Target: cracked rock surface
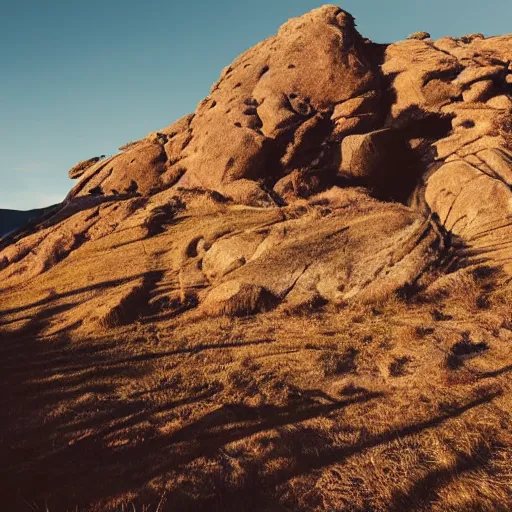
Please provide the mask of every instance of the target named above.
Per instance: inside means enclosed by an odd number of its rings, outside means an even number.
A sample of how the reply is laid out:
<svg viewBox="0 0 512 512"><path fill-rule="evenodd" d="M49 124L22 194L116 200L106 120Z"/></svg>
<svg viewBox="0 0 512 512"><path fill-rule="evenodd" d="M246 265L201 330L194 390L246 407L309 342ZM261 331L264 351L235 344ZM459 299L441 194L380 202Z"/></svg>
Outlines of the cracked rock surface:
<svg viewBox="0 0 512 512"><path fill-rule="evenodd" d="M284 24L276 35L248 50L222 71L209 96L199 103L196 112L121 148L121 153L108 158L96 157L77 164L68 174L78 181L63 203L36 223L0 241L0 281L3 327L6 331L32 321L18 314L30 303L36 308L50 297L58 297L61 305L52 312L48 330L109 328L142 319L149 321L193 309L202 315L246 315L277 308L288 311L328 303L342 306L354 300L371 302L394 293L410 293L436 286L439 280L464 267L486 264L502 269L506 279L512 274L512 225L510 218L512 174L512 36L429 39L428 34L389 45L375 44L358 34L352 16L335 6L325 6ZM69 303L81 305L68 311Z"/></svg>

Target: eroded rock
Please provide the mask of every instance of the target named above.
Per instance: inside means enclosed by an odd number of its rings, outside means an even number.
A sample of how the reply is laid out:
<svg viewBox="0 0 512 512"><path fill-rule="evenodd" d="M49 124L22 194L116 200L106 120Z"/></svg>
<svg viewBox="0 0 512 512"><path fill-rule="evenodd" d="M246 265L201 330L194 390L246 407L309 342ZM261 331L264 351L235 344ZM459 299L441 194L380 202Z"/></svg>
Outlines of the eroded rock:
<svg viewBox="0 0 512 512"><path fill-rule="evenodd" d="M156 312L176 315L195 308L198 314L248 315L279 306L291 311L314 304L342 306L352 301L376 301L395 293L410 294L427 287L436 290L435 282L448 271L445 261L458 261L460 266L491 264L512 275L512 229L509 223L512 176L512 36L485 38L478 34L432 41L426 32L392 45L375 45L357 33L352 16L335 6L325 6L286 23L276 35L248 50L227 67L194 113L121 148L122 153L106 159L97 158L78 163L69 174L78 181L59 210L28 230L6 238L0 247L0 276L6 304L46 301L48 287L59 300L76 295L82 302L77 314L81 328L110 328ZM75 325L67 313L66 322L57 315L51 326ZM1 313L16 318L18 305Z"/></svg>

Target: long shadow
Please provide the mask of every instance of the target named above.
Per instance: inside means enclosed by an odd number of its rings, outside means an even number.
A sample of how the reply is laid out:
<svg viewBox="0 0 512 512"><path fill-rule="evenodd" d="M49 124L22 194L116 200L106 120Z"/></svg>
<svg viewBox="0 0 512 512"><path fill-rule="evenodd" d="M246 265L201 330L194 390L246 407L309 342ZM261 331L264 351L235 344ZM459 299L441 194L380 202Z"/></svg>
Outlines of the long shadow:
<svg viewBox="0 0 512 512"><path fill-rule="evenodd" d="M97 439L141 423L155 415L175 409L184 405L190 405L210 398L223 390L223 386L217 383L207 390L189 397L159 405L148 410L141 408L134 411L133 406L124 416L117 410L113 411L101 417L94 417L88 420L68 425L60 429L60 431L83 430L98 424L110 423L105 427L96 430L93 436Z"/></svg>
<svg viewBox="0 0 512 512"><path fill-rule="evenodd" d="M109 340L90 342L82 339L79 346L74 345L63 330L57 338L40 336L54 316L76 305L50 305L40 310L26 325L15 333L0 333L3 360L8 362L0 387L2 409L8 412L8 422L0 426L0 447L2 462L0 485L9 510L25 510L24 500L56 493L63 495L57 502L57 506L64 503L73 509L76 505L75 495L86 505L95 499L112 495L115 485L98 476L98 468L105 468L106 473L116 473L115 467L120 464L132 468L140 460L147 461L143 468L153 468L148 456L137 457L138 452L125 451L106 447L103 441L121 431L136 427L158 414L168 413L174 409L207 400L223 390L218 384L180 399L148 408L143 396L132 396L128 402L120 401L81 403L80 399L89 395L108 396L116 391L116 379L123 378L135 380L149 370L148 365L162 358L208 350L242 347L251 344L269 343L273 340L260 340L255 342L212 345L200 344L189 348L119 357L124 351ZM65 441L71 434L92 431L92 435L69 446ZM71 410L64 415L48 416L48 412L71 406ZM160 444L150 445L149 458L155 455L151 448L158 451ZM144 477L137 482L143 484L148 480ZM84 361L78 365L74 364L77 360Z"/></svg>
<svg viewBox="0 0 512 512"><path fill-rule="evenodd" d="M263 476L255 469L249 481L235 489L223 489L222 495L217 495L215 499L192 502L189 506L189 510L244 510L251 511L272 509L273 504L277 503L278 497L276 490L278 486L296 477L319 470L332 465L343 463L347 458L361 453L366 450L414 435L419 434L426 430L438 427L447 421L458 417L472 409L489 403L502 393L497 392L489 394L428 420L411 424L401 428L392 429L340 448L317 449L312 453L301 453L300 446L309 442L303 438L294 444L294 433L282 439L282 443L297 445L296 455L292 465L284 469L276 470L270 475ZM212 440L206 437L202 437L204 445L196 453L211 452L211 446ZM395 496L396 503L407 504L399 510L409 510L407 501L410 496ZM259 461L261 466L273 459L279 457L281 448L278 448L274 454L270 454L265 460ZM247 506L246 496L251 496L251 505ZM468 468L472 461L465 461ZM310 443L315 444L314 437ZM219 445L214 444L215 449Z"/></svg>
<svg viewBox="0 0 512 512"><path fill-rule="evenodd" d="M477 374L479 379L483 379L497 377L506 373L512 372L512 365L508 365L504 367L496 370L481 372Z"/></svg>
<svg viewBox="0 0 512 512"><path fill-rule="evenodd" d="M50 321L54 316L68 311L76 306L77 303L54 305L38 312L20 329L12 333L0 332L0 341L2 345L2 349L0 355L3 361L14 353L28 341L33 343L38 337L39 333L44 326L48 325ZM65 332L60 333L64 336Z"/></svg>
<svg viewBox="0 0 512 512"><path fill-rule="evenodd" d="M122 285L140 278L146 277L148 273L143 273L135 275L129 277L115 280L106 281L92 285L76 289L60 294L56 294L44 299L34 302L30 304L10 309L0 310L0 319L2 315L9 315L29 310L41 306L45 306L61 299L92 291L101 290ZM0 320L0 326L5 325Z"/></svg>
<svg viewBox="0 0 512 512"><path fill-rule="evenodd" d="M4 342L0 334L0 343L7 345L0 353L0 359L4 362L3 369L8 372L12 371L13 373L26 371L31 372L41 369L50 369L54 366L64 367L66 364L71 365L76 359L80 359L84 356L92 357L101 353L112 349L112 343L98 343L92 346L71 347L70 343L67 339L63 331L58 337L53 340L50 347L46 347L44 351L44 360L37 360L34 362L31 351L38 351L41 349L31 347L31 344L42 343L35 338L12 338L10 343ZM24 350L30 344L31 350Z"/></svg>
<svg viewBox="0 0 512 512"><path fill-rule="evenodd" d="M293 478L330 466L369 449L434 428L475 408L490 402L501 393L494 392L445 411L432 418L361 438L356 442L339 447L318 443L318 432L305 430L300 426L303 422L328 415L342 415L345 409L383 398L382 394L362 390L341 400L314 389L297 390L285 405L250 406L231 402L221 383L210 377L204 388L188 391L177 399L147 403L143 391L119 398L116 394L120 379L133 381L152 370L151 366L164 358L211 350L269 343L270 339L242 343L204 344L168 351L126 355L121 345L106 339L99 341L82 340L80 346L75 346L64 331L55 339L41 341L38 337L61 305L44 309L16 334L2 337L3 354L11 362L0 385L0 408L7 412L7 421L0 425L0 491L6 511L26 510L25 500L48 501L51 510L72 509L145 488L153 479L181 479L170 505L175 510L275 510L277 487ZM282 447L249 464L247 471L254 476L235 486L219 486L216 498L191 498L187 490L187 477L192 463L203 458L209 461L222 460L225 446L278 428L284 444L294 447L291 465L265 473L263 469L282 456ZM191 407L212 411L169 435L149 427L157 417L186 423ZM450 478L449 474L433 472L426 484L441 485ZM412 499L409 493L394 496L394 506L398 507ZM455 470L471 469L478 462L471 459L456 464ZM83 402L82 398L100 394L101 401ZM300 443L309 443L316 448L303 453ZM70 408L61 414L48 414L65 406ZM151 393L173 388L169 386L154 387ZM212 410L212 400L223 405ZM422 499L427 503L434 495L424 495ZM475 454L484 462L483 454Z"/></svg>
<svg viewBox="0 0 512 512"><path fill-rule="evenodd" d="M232 404L226 405L207 415L197 422L180 430L170 440L175 443L184 442L192 440L203 444L200 451L202 456L210 452L214 452L224 445L258 433L287 425L299 423L316 417L323 416L334 411L356 404L383 397L384 393L366 392L359 396L338 401L333 401L328 404L315 404L305 406L295 403L285 406L264 405L256 408L238 404ZM194 454L190 453L190 459L194 459Z"/></svg>
<svg viewBox="0 0 512 512"><path fill-rule="evenodd" d="M169 412L184 405L198 404L222 392L222 386L213 385L208 389L185 398L147 409L143 403L125 404L113 410L107 410L83 419L73 419L50 426L60 434L97 427L91 435L71 445L61 443L57 447L38 438L28 447L7 459L5 481L16 498L11 509L16 511L21 499L46 499L55 507L85 506L96 501L142 488L152 479L169 475L187 475L187 465L200 458L212 460L222 455L224 446L273 429L277 429L334 413L342 413L343 409L379 398L382 394L363 391L352 397L340 401L327 396L329 403L320 403L325 397L314 390L303 390L302 399L291 401L288 405L251 407L241 404L225 404L171 435L154 435L139 443L135 442L125 446L110 446L105 442L118 432L140 425L156 414ZM319 447L315 452L303 453L298 449L292 466L284 470L277 470L263 477L259 474L260 467L280 453L272 453L265 459L256 462L254 470L259 479L251 479L236 489L220 488L214 501L209 500L199 501L187 497L185 477L183 492L178 491L174 499L182 503L182 510L258 510L275 504L277 486L299 475L341 462L347 458L368 449L436 427L494 399L500 393L491 393L425 421L386 431L341 448L331 449ZM288 431L282 442L308 442L308 438L294 441L294 430ZM407 496L397 496L396 503L407 501ZM24 464L21 469L15 465L24 456ZM122 358L123 363L129 367L131 358ZM251 504L246 502L250 494Z"/></svg>
<svg viewBox="0 0 512 512"><path fill-rule="evenodd" d="M273 339L269 338L260 340L240 342L232 342L216 344L207 344L199 343L191 347L183 348L170 351L148 352L141 354L120 358L113 358L109 360L102 361L97 363L97 367L114 366L125 364L140 362L147 362L178 355L193 354L208 350L217 350L229 348L240 348L271 343ZM76 372L86 370L88 366L61 367L60 371L64 373L71 372Z"/></svg>
<svg viewBox="0 0 512 512"><path fill-rule="evenodd" d="M49 306L35 314L24 327L15 332L0 333L1 361L9 361L9 367L4 369L0 383L0 407L4 418L0 425L0 492L3 502L1 508L11 511L28 509L19 491L26 485L30 488L39 477L42 482L48 482L45 472L65 472L69 461L63 461L59 468L39 468L38 473L31 478L30 468L51 453L68 447L59 437L59 428L80 417L100 416L104 409L118 403L114 397L104 405L102 401L96 402L94 397L101 396L105 397L114 396L116 380L125 378L138 379L148 370L142 366L135 367L129 364L95 367L120 350L112 342L104 341L95 343L83 339L80 346L74 346L65 329L56 337L45 337L40 334L49 324L54 316L75 306L75 304ZM61 374L60 369L77 360L87 361L88 376ZM139 411L143 406L142 402L132 401L129 407L113 407L117 413L127 415ZM61 485L54 481L53 489L58 489ZM91 402L81 400L93 397ZM29 498L33 494L29 492L25 495Z"/></svg>
<svg viewBox="0 0 512 512"><path fill-rule="evenodd" d="M416 482L408 491L396 493L393 498L389 508L390 512L400 512L404 510L414 511L419 509L424 510L432 504L436 500L438 492L444 487L463 473L483 467L490 461L493 455L493 450L483 443L479 443L472 451L470 455L463 453L458 453L455 462L448 467L435 470L429 472L421 479Z"/></svg>
<svg viewBox="0 0 512 512"><path fill-rule="evenodd" d="M502 392L493 392L472 401L462 406L456 407L424 422L414 423L401 428L389 430L374 436L348 447L334 450L320 458L315 458L310 461L308 456L303 460L300 468L298 468L289 475L285 475L287 480L291 478L302 474L313 469L319 469L342 461L348 457L365 450L400 439L406 438L426 430L437 427L450 420L458 417L472 409L483 405L489 403L496 398L502 395Z"/></svg>
<svg viewBox="0 0 512 512"><path fill-rule="evenodd" d="M104 443L111 435L131 427L137 426L156 414L170 411L182 405L190 405L205 401L222 391L222 387L213 385L206 391L178 401L167 403L149 410L124 410L124 417L114 411L113 416L102 418L104 424L110 422L105 428L96 429L94 434L72 445L59 446L41 453L40 447L24 452L25 457L32 462L25 465L22 472L11 467L10 479L17 492L18 499L40 499L42 504L46 498L55 507L85 506L92 502L142 487L154 478L159 477L173 471L182 471L186 475L186 465L200 457L213 457L228 443L249 437L260 432L312 419L355 404L365 402L382 395L371 393L327 404L310 403L310 398L307 405L296 403L280 407L273 406L251 407L236 404L222 407L192 425L181 430L174 436L151 437L142 443L120 448L108 448ZM97 423L101 424L100 418L93 418L80 424L63 425L61 429L81 430Z"/></svg>

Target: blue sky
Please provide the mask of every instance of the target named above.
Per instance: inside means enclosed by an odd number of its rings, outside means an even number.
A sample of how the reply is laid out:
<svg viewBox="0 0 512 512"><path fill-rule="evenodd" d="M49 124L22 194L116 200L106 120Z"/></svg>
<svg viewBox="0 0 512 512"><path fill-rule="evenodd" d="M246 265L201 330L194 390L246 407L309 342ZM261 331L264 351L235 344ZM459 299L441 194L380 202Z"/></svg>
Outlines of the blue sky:
<svg viewBox="0 0 512 512"><path fill-rule="evenodd" d="M51 204L61 200L74 183L67 177L67 170L80 160L101 154L114 154L119 146L169 124L184 114L193 111L197 103L204 97L224 66L240 53L262 39L273 34L284 21L319 6L324 2L308 0L280 0L195 2L123 0L19 0L5 3L0 7L0 208L30 209ZM479 32L490 35L512 32L512 0L431 0L424 2L405 0L347 0L338 4L354 15L361 33L377 42L391 42L405 38L411 31L426 30L436 37Z"/></svg>

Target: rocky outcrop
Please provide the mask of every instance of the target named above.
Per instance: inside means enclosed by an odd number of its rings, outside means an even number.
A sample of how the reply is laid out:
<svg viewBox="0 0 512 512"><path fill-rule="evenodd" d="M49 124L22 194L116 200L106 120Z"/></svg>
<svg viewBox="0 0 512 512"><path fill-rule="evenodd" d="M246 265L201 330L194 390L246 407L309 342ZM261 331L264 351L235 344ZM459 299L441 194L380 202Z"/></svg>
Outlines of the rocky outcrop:
<svg viewBox="0 0 512 512"><path fill-rule="evenodd" d="M261 205L274 205L272 188L282 177L305 167L323 169L327 164L335 169L339 155L339 138L365 121L366 126L371 125L369 107L375 104L378 73L367 55L370 44L357 33L352 16L333 6L326 6L285 24L275 37L268 39L242 55L223 71L219 81L213 85L210 95L200 103L194 115L185 117L167 128L129 145L125 153L91 167L78 186L71 193L71 197L82 196L100 185L104 194L124 192L133 180L142 194L150 194L174 185L181 187L201 187L216 190L241 203Z"/></svg>
<svg viewBox="0 0 512 512"><path fill-rule="evenodd" d="M354 300L374 301L393 293L414 293L460 266L485 264L502 268L507 275L512 274L512 229L509 222L512 175L512 36L485 38L480 34L432 41L427 33L417 33L404 42L380 46L360 36L352 17L336 6L325 6L284 24L276 35L251 48L229 65L193 114L122 148L122 153L105 159L95 158L76 164L69 176L79 180L57 213L28 232L16 234L2 243L0 276L4 293L17 303L23 302L18 287L29 286L36 302L43 299L49 287L61 296L84 289L79 324L90 325L105 281L127 292L109 293L116 300L101 302L102 329L141 315L150 318L165 311L175 315L194 308L201 314L245 315L277 307L293 310L328 303L342 305ZM64 316L56 323L66 325Z"/></svg>
<svg viewBox="0 0 512 512"><path fill-rule="evenodd" d="M95 157L82 161L77 164L71 169L68 172L70 179L77 179L81 177L87 169L91 167L105 157L105 154L99 157Z"/></svg>
<svg viewBox="0 0 512 512"><path fill-rule="evenodd" d="M507 224L510 213L512 158L511 147L512 125L512 35L486 39L477 34L459 39L445 38L438 41L409 41L388 46L382 71L390 79L397 96L390 113L390 123L403 122L401 118L420 116L424 126L445 119L451 121L445 133L431 140L427 137L411 138L406 142L421 158L420 179L415 192L423 196L423 203L437 218L446 231L461 238L467 247L465 257L472 261L488 260L503 265L509 275L512 271L507 254L512 238L512 232Z"/></svg>

